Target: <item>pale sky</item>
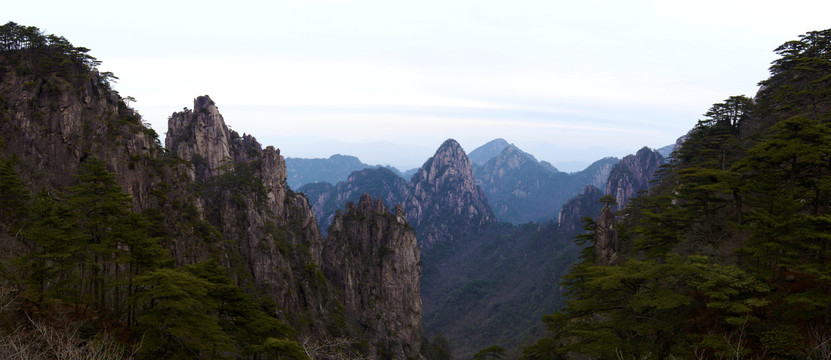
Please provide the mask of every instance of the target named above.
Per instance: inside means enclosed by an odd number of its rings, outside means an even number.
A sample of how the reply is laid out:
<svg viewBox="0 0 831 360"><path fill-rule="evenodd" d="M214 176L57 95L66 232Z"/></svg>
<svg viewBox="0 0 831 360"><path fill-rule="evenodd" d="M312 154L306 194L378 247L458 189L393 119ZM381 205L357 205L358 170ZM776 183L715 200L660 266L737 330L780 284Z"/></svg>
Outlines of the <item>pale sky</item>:
<svg viewBox="0 0 831 360"><path fill-rule="evenodd" d="M403 170L421 165L447 137L457 139L468 152L499 136L542 159L569 170L568 160L585 163L607 156L622 157L646 145L655 148L670 144L689 130L711 105L733 95L755 95L757 82L766 78L775 47L804 33L831 27L831 1L528 1L454 0L387 1L313 0L279 1L12 1L2 6L0 21L39 27L45 32L63 36L102 61L101 70L114 72L120 79L114 87L123 95L137 98L133 105L160 135L167 131L167 116L193 104L195 96L207 94L216 102L228 125L240 133L252 133L262 144L278 146L285 157L325 157L337 153L355 155L367 164L391 164Z"/></svg>

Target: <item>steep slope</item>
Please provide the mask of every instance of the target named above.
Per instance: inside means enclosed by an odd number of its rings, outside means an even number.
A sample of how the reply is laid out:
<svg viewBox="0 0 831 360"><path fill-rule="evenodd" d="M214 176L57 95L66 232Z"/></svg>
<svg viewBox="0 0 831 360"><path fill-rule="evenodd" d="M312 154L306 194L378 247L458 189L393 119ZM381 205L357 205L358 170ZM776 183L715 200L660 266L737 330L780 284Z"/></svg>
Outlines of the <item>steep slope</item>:
<svg viewBox="0 0 831 360"><path fill-rule="evenodd" d="M521 344L539 337L545 330L539 320L541 316L563 307L564 295L559 289L559 282L577 256L579 249L571 240L572 234L558 232L554 223L530 224L515 226L507 224L493 224L477 235L454 242L441 242L422 252L423 268L422 292L424 325L428 338L441 334L449 341L456 359L469 359L480 349L494 345L509 349L514 357Z"/></svg>
<svg viewBox="0 0 831 360"><path fill-rule="evenodd" d="M620 159L613 157L607 157L594 162L585 169L581 171L570 174L569 182L569 186L579 186L592 185L599 188L604 188L609 178L612 169L619 163Z"/></svg>
<svg viewBox="0 0 831 360"><path fill-rule="evenodd" d="M558 223L529 224L516 226L494 224L472 240L455 243L444 243L423 252L424 276L422 290L424 310L424 325L428 335L443 333L454 346L456 358L468 358L478 349L494 344L515 350L520 344L541 336L544 331L543 323L533 321L550 309L560 309L565 303L560 282L578 256L580 247L573 242L574 237L584 232L582 225L583 216L596 217L601 214L602 205L599 201L603 191L591 184L584 186L583 193L567 201L558 212ZM654 175L654 167L629 167L627 171L619 171L618 182L628 184ZM608 172L627 165L619 164L614 157L595 162L595 174L600 171ZM612 240L602 253L609 259L618 254Z"/></svg>
<svg viewBox="0 0 831 360"><path fill-rule="evenodd" d="M617 205L612 205L611 210L624 208L633 197L637 196L642 191L649 189L651 182L655 177L658 169L663 162L662 158L656 156L657 152L644 147L635 154L629 155L619 162L615 162L610 175L606 183L601 185L602 191L594 185L588 185L584 188L582 193L572 198L563 205L558 214L558 224L561 231L572 233L578 233L582 231L582 219L586 217L594 219L601 215L602 206L600 199L604 194L621 196L616 199Z"/></svg>
<svg viewBox="0 0 831 360"><path fill-rule="evenodd" d="M418 358L422 339L420 286L421 270L420 253L413 229L409 226L400 207L396 207L393 213L388 212L383 202L364 194L357 205L351 202L347 204L345 211L337 214L328 230L327 245L323 252L323 271L338 292L345 309L346 320L353 328L361 329L370 342L370 358L388 358L395 359Z"/></svg>
<svg viewBox="0 0 831 360"><path fill-rule="evenodd" d="M483 207L488 201L473 184L464 152L454 140L445 141L408 184L384 169L366 169L352 174L348 180L333 187L327 184L310 184L300 189L306 193L320 218L329 223L337 216L335 211L350 201L357 202L364 193L381 197L388 208L400 203L419 239L424 267L424 277L421 285L425 326L428 337L441 333L451 342L455 355L461 358L471 357L478 349L495 344L515 349L524 341L540 336L544 330L537 320L544 313L553 311L562 306L562 295L557 288L559 280L577 256L579 249L570 239L582 231L581 218L600 208L599 199L601 191L589 184L587 194L575 201L575 205L563 210L563 222L559 226L550 222L539 225L512 226L485 219L486 210L476 212L476 206ZM507 179L525 166L535 170L541 179L554 173L511 145L504 149L502 173ZM596 183L605 189L606 176L617 162L613 157L599 161L582 173L561 174L567 187L577 182ZM424 242L431 232L443 236L430 243Z"/></svg>

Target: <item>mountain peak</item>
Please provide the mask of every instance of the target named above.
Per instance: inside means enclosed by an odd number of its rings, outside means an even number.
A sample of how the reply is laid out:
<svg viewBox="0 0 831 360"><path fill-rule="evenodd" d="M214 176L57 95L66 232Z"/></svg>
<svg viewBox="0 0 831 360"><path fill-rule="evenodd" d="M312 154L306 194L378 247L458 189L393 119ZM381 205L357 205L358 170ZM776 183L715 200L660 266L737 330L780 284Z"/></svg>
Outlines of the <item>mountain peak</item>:
<svg viewBox="0 0 831 360"><path fill-rule="evenodd" d="M192 177L201 181L221 173L221 168L230 157L231 152L230 145L231 134L216 106L209 96L205 95L194 98L194 106L193 110L185 108L180 112L173 113L168 120L168 130L165 142L167 148L174 154L181 158L195 163L195 174L191 174Z"/></svg>
<svg viewBox="0 0 831 360"><path fill-rule="evenodd" d="M497 138L473 150L469 155L470 160L476 164L480 165L484 164L494 157L498 156L505 148L512 145L504 139L500 138Z"/></svg>
<svg viewBox="0 0 831 360"><path fill-rule="evenodd" d="M459 172L461 177L468 177L473 178L471 167L470 160L460 144L453 139L448 139L442 143L433 156L425 162L419 170L414 176L413 180L420 175L425 179L431 180L443 173L447 171Z"/></svg>
<svg viewBox="0 0 831 360"><path fill-rule="evenodd" d="M460 152L464 153L464 151L460 144L454 139L451 138L444 141L437 150L436 154L449 152L456 153Z"/></svg>
<svg viewBox="0 0 831 360"><path fill-rule="evenodd" d="M413 177L410 184L414 200L412 209L408 209L408 213L414 220L414 225L418 229L424 224L439 224L438 219L452 217L464 220L468 227L472 228L489 223L494 220L494 216L483 191L476 184L469 159L460 145L454 139L448 139L439 148L433 157L426 161ZM446 235L446 231L442 231L438 228L424 230L425 238L418 239L428 246Z"/></svg>

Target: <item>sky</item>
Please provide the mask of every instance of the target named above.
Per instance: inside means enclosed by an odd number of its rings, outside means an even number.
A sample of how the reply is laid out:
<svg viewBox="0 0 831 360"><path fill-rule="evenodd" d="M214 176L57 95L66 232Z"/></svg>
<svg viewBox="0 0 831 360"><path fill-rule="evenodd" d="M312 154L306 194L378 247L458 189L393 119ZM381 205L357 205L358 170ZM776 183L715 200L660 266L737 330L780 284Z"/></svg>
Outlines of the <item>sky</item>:
<svg viewBox="0 0 831 360"><path fill-rule="evenodd" d="M391 165L403 170L420 166L446 138L455 138L467 152L493 139L502 137L520 148L567 171L575 171L604 156L624 157L644 146L658 148L672 143L694 126L711 105L733 95L755 95L758 82L766 78L776 47L809 31L831 28L831 1L671 1L443 0L395 1L330 0L140 1L11 1L3 6L0 21L38 27L46 33L63 36L103 62L100 69L120 77L114 89L137 100L132 104L160 135L166 133L169 114L193 106L194 97L209 94L232 129L253 135L264 145L275 145L285 157L326 157L338 153L358 156L364 163Z"/></svg>

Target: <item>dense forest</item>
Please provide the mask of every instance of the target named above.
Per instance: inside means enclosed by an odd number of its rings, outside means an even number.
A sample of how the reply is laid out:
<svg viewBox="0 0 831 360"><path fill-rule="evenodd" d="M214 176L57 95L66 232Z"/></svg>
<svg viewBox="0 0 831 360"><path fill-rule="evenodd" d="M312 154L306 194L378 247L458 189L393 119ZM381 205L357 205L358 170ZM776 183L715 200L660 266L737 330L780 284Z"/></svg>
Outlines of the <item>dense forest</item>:
<svg viewBox="0 0 831 360"><path fill-rule="evenodd" d="M569 297L565 308L544 318L549 335L523 350L523 359L564 359L569 358L630 359L831 359L831 30L809 32L776 48L779 58L772 63L769 78L761 82L756 97L732 96L710 108L661 171L651 190L636 199L617 215L584 220L585 234L575 239L586 248L563 282Z"/></svg>

